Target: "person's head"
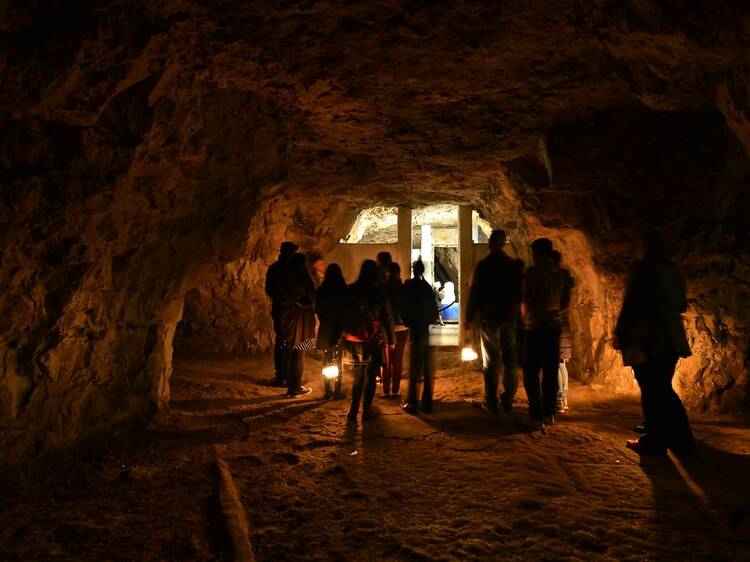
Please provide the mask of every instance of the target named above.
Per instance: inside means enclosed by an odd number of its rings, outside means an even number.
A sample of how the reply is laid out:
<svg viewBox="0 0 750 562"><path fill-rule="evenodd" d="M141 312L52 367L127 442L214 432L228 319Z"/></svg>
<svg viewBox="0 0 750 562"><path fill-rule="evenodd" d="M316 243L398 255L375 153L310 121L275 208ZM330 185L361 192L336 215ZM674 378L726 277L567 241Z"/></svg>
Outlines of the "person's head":
<svg viewBox="0 0 750 562"><path fill-rule="evenodd" d="M292 242L288 241L283 241L280 246L279 255L282 257L289 257L297 251L298 246Z"/></svg>
<svg viewBox="0 0 750 562"><path fill-rule="evenodd" d="M401 273L401 269L399 264L395 262L391 262L387 267L387 270L390 278L395 279L400 279Z"/></svg>
<svg viewBox="0 0 750 562"><path fill-rule="evenodd" d="M378 253L376 258L378 266L383 269L386 270L389 264L393 262L390 252L382 251Z"/></svg>
<svg viewBox="0 0 750 562"><path fill-rule="evenodd" d="M531 245L532 255L535 262L541 259L548 258L552 259L553 245L550 239L544 238L539 238L534 241Z"/></svg>
<svg viewBox="0 0 750 562"><path fill-rule="evenodd" d="M324 282L328 284L340 284L345 283L343 273L339 265L335 263L331 263L326 267L324 278Z"/></svg>
<svg viewBox="0 0 750 562"><path fill-rule="evenodd" d="M377 264L374 260L368 259L362 263L358 279L358 283L364 284L370 286L378 285L380 270Z"/></svg>
<svg viewBox="0 0 750 562"><path fill-rule="evenodd" d="M502 250L503 248L509 241L507 234L504 230L496 229L491 232L488 243L491 252L496 252Z"/></svg>
<svg viewBox="0 0 750 562"><path fill-rule="evenodd" d="M643 258L647 260L669 261L670 255L669 246L664 236L659 231L649 231L642 234L642 242Z"/></svg>
<svg viewBox="0 0 750 562"><path fill-rule="evenodd" d="M419 259L413 263L412 268L413 274L415 278L422 278L425 272L425 267L423 261Z"/></svg>
<svg viewBox="0 0 750 562"><path fill-rule="evenodd" d="M555 266L560 267L562 257L560 252L556 250L552 250L551 256L552 260L555 265Z"/></svg>

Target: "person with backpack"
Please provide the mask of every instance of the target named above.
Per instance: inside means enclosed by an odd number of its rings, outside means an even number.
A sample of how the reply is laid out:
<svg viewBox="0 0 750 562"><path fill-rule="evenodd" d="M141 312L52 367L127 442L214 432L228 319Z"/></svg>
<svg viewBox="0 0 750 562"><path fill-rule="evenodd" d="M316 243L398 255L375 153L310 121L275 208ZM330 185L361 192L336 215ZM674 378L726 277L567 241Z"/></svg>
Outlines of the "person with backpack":
<svg viewBox="0 0 750 562"><path fill-rule="evenodd" d="M364 398L362 417L363 421L373 419L372 404L376 388L376 379L383 361L383 347L386 345L393 349L394 343L394 335L392 315L380 281L380 271L376 262L372 260L365 260L362 264L358 280L348 287L345 300L342 329L343 333L342 345L346 361L354 367L354 378L351 407L347 416L349 421L356 421L359 411L360 401Z"/></svg>
<svg viewBox="0 0 750 562"><path fill-rule="evenodd" d="M648 232L643 235L643 259L634 266L614 332L616 349L621 350L624 364L632 367L641 392L641 400L645 421L645 431L640 439L627 441L626 446L640 454L664 455L670 449L678 455L692 452L696 446L684 405L671 384L678 359L692 355L681 316L688 308L685 280L679 268L671 258L667 242L659 232Z"/></svg>
<svg viewBox="0 0 750 562"><path fill-rule="evenodd" d="M534 427L540 428L554 423L558 386L558 372L560 360L560 336L562 328L562 314L568 308L570 301L570 288L565 274L555 265L552 257L553 247L551 240L540 237L531 244L532 255L534 263L527 271L524 283L524 294L522 311L525 329L524 385L529 403L529 413ZM539 375L542 370L541 382Z"/></svg>
<svg viewBox="0 0 750 562"><path fill-rule="evenodd" d="M570 324L569 309L565 309L561 313L560 357L558 373L558 388L556 413L561 414L567 414L569 410L568 403L569 376L567 364L572 359L572 334ZM552 258L555 265L565 275L569 290L573 289L575 285L574 281L569 271L561 267L562 254L555 249L552 253Z"/></svg>
<svg viewBox="0 0 750 562"><path fill-rule="evenodd" d="M340 265L332 263L327 266L323 280L317 292L315 310L319 323L316 346L317 350L323 351L323 362L324 366L333 365L338 366L338 377L334 379L324 378L325 398L340 398L342 394L342 386L343 370L341 360L341 351L339 344L342 333L343 310L347 287Z"/></svg>
<svg viewBox="0 0 750 562"><path fill-rule="evenodd" d="M429 327L438 319L438 308L431 285L423 277L425 269L423 261L419 260L413 263L413 278L405 282L402 293L403 297L401 308L401 313L404 323L408 327L411 345L410 350L410 365L408 397L402 406L407 413L414 414L418 411L418 393L419 379L423 378L423 387L421 400L422 410L427 413L431 412L433 395L433 376L429 344Z"/></svg>
<svg viewBox="0 0 750 562"><path fill-rule="evenodd" d="M300 253L294 253L280 273L278 294L279 298L279 322L286 351L287 397L292 398L311 393L311 388L302 386L305 352L315 348L315 321L314 317L315 287L309 272L305 255Z"/></svg>

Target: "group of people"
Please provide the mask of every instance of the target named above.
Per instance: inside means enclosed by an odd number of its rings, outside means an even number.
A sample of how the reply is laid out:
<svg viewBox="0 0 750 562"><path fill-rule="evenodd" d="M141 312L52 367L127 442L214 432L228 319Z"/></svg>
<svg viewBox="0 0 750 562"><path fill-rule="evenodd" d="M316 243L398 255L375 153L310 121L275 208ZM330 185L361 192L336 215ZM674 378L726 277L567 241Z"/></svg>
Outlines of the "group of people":
<svg viewBox="0 0 750 562"><path fill-rule="evenodd" d="M555 414L567 412L567 393L568 381L566 364L571 350L568 311L573 283L572 276L560 266L561 254L554 250L552 242L546 238L536 239L531 246L533 264L525 272L522 260L512 258L505 253L504 247L508 242L507 234L501 230L494 230L489 239L490 254L478 263L472 281L465 319L467 334L478 321L484 372L485 398L481 408L492 414L497 414L501 406L505 411L511 411L522 370L524 386L528 397L530 419L536 424L553 424ZM503 391L498 396L499 370L503 368Z"/></svg>
<svg viewBox="0 0 750 562"><path fill-rule="evenodd" d="M421 404L424 411L430 411L432 403L432 369L429 351L429 326L438 320L438 310L432 287L424 278L424 264L418 260L413 265L413 277L405 282L401 281L401 269L388 252L379 253L376 260L364 260L355 283L347 285L340 266L334 263L324 266L320 256L305 256L291 241L281 244L279 258L269 269L266 276L266 291L272 302L272 315L276 337L274 353L275 373L273 384L287 388L286 396L291 398L311 393L311 388L302 385L305 352L314 348L323 353L324 364L335 368L336 377L325 378L325 397L342 398L343 363L353 366L354 374L349 420L356 420L362 403L362 420L373 418L372 405L379 378L382 382L384 399L398 399L406 344L410 343L409 389L407 399L403 405L407 411L417 412L419 382L423 381Z"/></svg>
<svg viewBox="0 0 750 562"><path fill-rule="evenodd" d="M287 396L294 397L311 392L302 383L305 351L315 348L323 352L323 362L337 367L335 382L326 381L326 397L341 397L341 376L344 362L355 368L349 420L356 420L363 401L362 420L370 419L378 377L383 381L383 399L398 399L405 346L410 344L409 391L402 405L408 413L432 410L433 377L429 344L429 326L440 318L434 289L424 278L424 266L420 259L412 264L412 278L402 283L400 267L387 252L379 253L376 260L364 260L356 282L347 285L340 267L300 253L292 242L283 242L278 260L268 270L265 288L272 302L272 313L276 335L274 384L287 387ZM484 401L478 405L491 415L512 409L522 372L531 423L539 427L554 423L556 414L568 412L568 363L573 352L568 314L574 277L561 266L561 256L547 237L531 243L532 265L525 269L522 261L506 254L507 233L494 229L489 238L489 255L476 264L464 317L467 335L478 330L481 346L484 382ZM687 309L685 284L679 269L670 259L662 236L651 232L644 237L644 255L632 274L615 331L615 348L622 350L624 363L632 366L641 391L645 423L637 429L643 434L626 445L640 453L689 452L695 447L684 407L671 385L677 359L691 355L680 315ZM502 392L498 393L502 367ZM418 393L422 381L421 402Z"/></svg>

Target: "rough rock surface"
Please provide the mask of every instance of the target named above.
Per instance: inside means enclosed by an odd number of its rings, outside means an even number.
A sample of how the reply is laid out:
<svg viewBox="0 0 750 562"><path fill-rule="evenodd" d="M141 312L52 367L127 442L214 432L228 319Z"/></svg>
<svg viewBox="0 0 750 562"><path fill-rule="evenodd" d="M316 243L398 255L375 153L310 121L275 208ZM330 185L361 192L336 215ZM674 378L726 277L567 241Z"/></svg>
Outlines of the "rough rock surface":
<svg viewBox="0 0 750 562"><path fill-rule="evenodd" d="M180 345L210 341L215 349L262 348L267 344L268 321L259 280L284 237L325 248L357 210L368 205L443 201L472 203L490 220L514 225L520 242L544 232L557 238L581 281L575 316L581 379L592 383L626 385L625 375L606 344L638 228L664 225L679 235L692 296L689 320L696 355L681 366L680 387L692 405L719 409L748 408L748 155L750 151L749 10L745 1L554 0L546 2L276 2L120 0L104 4L50 1L0 7L0 232L2 252L0 274L0 422L8 459L30 450L65 446L137 418L168 403L173 338L188 289L188 319Z"/></svg>

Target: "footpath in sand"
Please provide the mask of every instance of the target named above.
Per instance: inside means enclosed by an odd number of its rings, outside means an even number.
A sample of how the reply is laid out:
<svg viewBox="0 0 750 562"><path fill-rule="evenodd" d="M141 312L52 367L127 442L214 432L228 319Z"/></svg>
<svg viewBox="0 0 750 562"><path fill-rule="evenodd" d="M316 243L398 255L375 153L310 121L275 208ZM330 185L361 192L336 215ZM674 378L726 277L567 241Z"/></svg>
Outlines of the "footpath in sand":
<svg viewBox="0 0 750 562"><path fill-rule="evenodd" d="M259 560L750 560L750 424L739 420L691 416L700 450L692 459L661 458L641 459L623 446L631 427L641 420L636 396L609 396L578 385L571 388L571 412L543 434L523 427L523 401L512 415L488 416L466 402L481 397L481 374L461 368L438 372L435 409L432 415L408 416L394 402L375 399L380 416L369 423L346 424L347 400L321 401L320 363L309 359L306 370L315 392L293 401L280 397L281 391L261 384L271 377L270 359L265 356L226 358L182 358L175 365L172 412L160 418L147 430L115 441L108 449L91 450L61 464L53 473L14 475L3 483L0 511L0 560L225 560L232 554L217 508L211 467L217 455L224 460L235 481L247 517L254 556Z"/></svg>

